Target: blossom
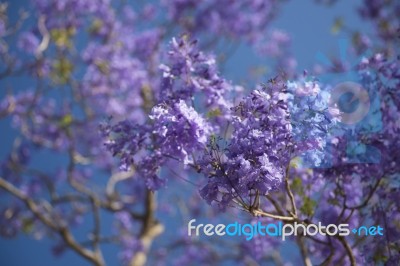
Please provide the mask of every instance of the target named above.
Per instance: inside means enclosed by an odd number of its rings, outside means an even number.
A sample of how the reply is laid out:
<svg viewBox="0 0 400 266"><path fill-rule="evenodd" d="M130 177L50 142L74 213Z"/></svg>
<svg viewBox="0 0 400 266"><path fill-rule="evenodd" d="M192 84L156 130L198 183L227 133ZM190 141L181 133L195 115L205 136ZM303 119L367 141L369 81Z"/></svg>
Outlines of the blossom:
<svg viewBox="0 0 400 266"><path fill-rule="evenodd" d="M158 137L155 144L159 149L162 154L175 157L181 159L186 164L192 163L190 158L192 153L206 146L207 139L211 132L211 128L204 118L199 115L194 109L195 108L189 106L182 100L170 106L161 104L153 108L150 118L154 121L153 135L155 133Z"/></svg>
<svg viewBox="0 0 400 266"><path fill-rule="evenodd" d="M200 2L191 0L176 0L172 1L162 1L167 8L169 19L182 25L184 29L193 33L209 31L213 34L222 34L228 37L240 37L250 42L254 40L258 35L262 33L273 17L273 14L276 9L277 3L273 1L245 0L240 2L222 1L204 1Z"/></svg>
<svg viewBox="0 0 400 266"><path fill-rule="evenodd" d="M225 148L221 148L217 140L211 140L209 150L203 157L200 163L203 174L209 177L207 185L201 189L201 195L210 203L214 201L219 203L220 207L224 209L232 199L237 198L244 199L248 198L252 190L257 190L264 195L277 188L283 180L285 170L290 159L293 146L291 135L291 129L287 104L283 93L286 88L285 82L277 78L260 89L255 90L248 96L235 108L236 112L232 119L232 135ZM221 195L225 195L224 200L221 202Z"/></svg>
<svg viewBox="0 0 400 266"><path fill-rule="evenodd" d="M13 127L14 140L0 164L0 193L7 205L0 208L0 235L12 238L22 231L37 238L45 236L54 238L53 255L60 255L70 248L96 265L102 265L102 244L109 241L120 246L119 258L128 265L136 255L146 257L152 266L159 256L160 262L187 265L190 261L205 264L249 263L250 258L260 264L270 263L266 250L279 245L272 238L256 237L250 243L233 238L228 247L218 240L218 255L213 249L216 242L201 238L190 238L186 232L177 234L172 219L178 205L181 216L221 220L239 216L253 224L261 220L258 215L297 220L307 223L347 223L354 228L364 221L383 225L388 237L373 240L346 238L357 264L396 263L396 245L399 241L399 161L400 125L398 117L400 110L400 70L394 42L398 34L398 5L393 1L365 1L360 12L363 18L371 21L378 37L369 39L366 35L355 33L353 43L356 54L364 53L367 48L381 50L378 54L364 57L360 64L352 69L360 78L376 108L366 120L347 131L339 124L339 107L329 105L331 84L323 84L316 78L295 73L296 62L291 52L291 36L282 30L270 29L271 21L277 13L278 1L184 0L161 1L161 5L141 3L115 5L111 0L33 0L34 15L24 27L11 24L7 17L7 4L0 4L0 55L4 62L0 75L7 85L7 94L0 102L0 116ZM261 54L267 54L275 60L275 69L286 73L254 87L236 85L227 79L221 64L221 55L227 55L226 42L245 43ZM338 238L318 235L303 242L313 263L350 264L348 251ZM346 64L338 60L330 71L350 70ZM111 214L113 220L112 236L103 217ZM163 222L170 227L160 239L156 238ZM89 235L74 235L81 229L91 226ZM282 261L298 264L297 258L291 257ZM14 83L14 75L29 85ZM15 51L12 43L18 39ZM220 211L230 212L225 217ZM42 51L36 55L39 45Z"/></svg>
<svg viewBox="0 0 400 266"><path fill-rule="evenodd" d="M159 99L164 101L169 100L180 100L178 99L188 100L195 96L197 96L201 102L201 105L213 111L216 117L226 116L231 105L226 98L232 90L232 85L224 79L220 77L217 70L216 61L214 57L199 51L197 41L189 39L186 35L179 39L173 38L168 53L168 63L159 65L163 76L160 89Z"/></svg>
<svg viewBox="0 0 400 266"><path fill-rule="evenodd" d="M18 41L18 47L22 50L26 52L26 53L33 54L35 53L39 45L39 39L31 32L26 32L22 34L21 35Z"/></svg>
<svg viewBox="0 0 400 266"><path fill-rule="evenodd" d="M5 23L1 18L0 21L0 37L4 35L6 32L6 27Z"/></svg>

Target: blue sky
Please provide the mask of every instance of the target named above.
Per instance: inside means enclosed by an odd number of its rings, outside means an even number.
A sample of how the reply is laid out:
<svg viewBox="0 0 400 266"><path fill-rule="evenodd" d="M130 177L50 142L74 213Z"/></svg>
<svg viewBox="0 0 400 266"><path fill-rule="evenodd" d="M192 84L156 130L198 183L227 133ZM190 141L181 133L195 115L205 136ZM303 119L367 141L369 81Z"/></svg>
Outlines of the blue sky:
<svg viewBox="0 0 400 266"><path fill-rule="evenodd" d="M330 30L335 17L340 16L344 18L345 23L353 28L368 32L369 25L359 19L356 13L356 8L361 1L340 1L333 7L318 6L312 0L300 1L291 0L283 5L277 19L273 22L273 26L289 33L293 39L292 48L298 63L298 71L309 68L316 62L316 53L321 52L328 55L338 54L338 41L343 35L333 35ZM85 261L71 252L67 252L62 258L54 258L50 252L52 241L47 239L36 241L29 237L20 234L16 239L0 239L0 264L8 266L39 265L86 265ZM241 45L237 51L227 63L224 74L233 81L240 82L249 67L256 65L264 65L268 63L267 59L258 57L245 45ZM10 120L0 120L0 130L2 137L0 141L0 159L3 159L10 147L15 132L10 129ZM116 256L117 248L110 246L104 249L105 257L109 265L119 264ZM14 19L19 8L28 6L27 1L19 0L9 1L11 15ZM39 160L38 164L55 164L57 159L50 158L45 161ZM1 88L0 95L3 98L6 84L0 83ZM18 80L18 84L27 84L29 81ZM178 226L186 227L186 223Z"/></svg>

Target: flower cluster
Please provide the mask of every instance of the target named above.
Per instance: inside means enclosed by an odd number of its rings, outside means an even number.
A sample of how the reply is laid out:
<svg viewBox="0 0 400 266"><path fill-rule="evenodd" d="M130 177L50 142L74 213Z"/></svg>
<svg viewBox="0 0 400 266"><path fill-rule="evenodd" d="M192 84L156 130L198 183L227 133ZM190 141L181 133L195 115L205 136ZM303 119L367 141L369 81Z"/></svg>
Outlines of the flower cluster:
<svg viewBox="0 0 400 266"><path fill-rule="evenodd" d="M182 24L184 29L194 33L208 31L214 34L223 34L228 37L233 38L239 37L248 41L253 41L260 36L273 17L277 7L276 1L272 0L265 1L253 0L248 0L237 2L228 0L218 1L209 0L205 1L183 0L176 0L172 1L163 1L166 6L169 18L176 23Z"/></svg>
<svg viewBox="0 0 400 266"><path fill-rule="evenodd" d="M170 106L168 106L161 104L153 108L150 117L154 122L153 133L157 134L157 138L154 145L159 148L160 153L166 156L171 156L180 160L185 164L194 163L188 158L195 152L205 147L208 138L211 133L211 127L193 108L189 106L182 100Z"/></svg>
<svg viewBox="0 0 400 266"><path fill-rule="evenodd" d="M226 98L233 89L231 84L219 76L215 58L216 57L208 55L198 50L197 40L190 40L186 35L178 39L173 38L167 55L168 63L160 66L163 73L163 77L160 89L159 101L181 100L193 100L194 96L201 101L198 104L201 108L204 107L210 110L210 116L217 116L226 115L229 111L231 104Z"/></svg>
<svg viewBox="0 0 400 266"><path fill-rule="evenodd" d="M225 148L221 149L217 140L211 140L209 148L200 162L202 173L210 178L207 185L201 189L201 195L208 203L218 202L223 209L234 199L239 198L245 204L244 199L249 198L252 192L257 190L262 196L278 188L284 177L286 168L290 159L293 148L291 133L291 126L285 93L287 88L284 81L278 78L271 81L266 86L255 90L234 108L235 113L232 117L232 135Z"/></svg>
<svg viewBox="0 0 400 266"><path fill-rule="evenodd" d="M302 157L304 165L311 167L318 167L323 163L327 142L331 137L330 133L337 125L340 114L338 108L329 104L330 94L327 90L321 87L322 85L316 80L306 76L294 81L288 81L288 97L293 137L296 143L295 154Z"/></svg>
<svg viewBox="0 0 400 266"><path fill-rule="evenodd" d="M367 0L364 0L363 5L359 8L359 12L362 18L372 21L375 27L375 31L382 40L390 43L398 37L398 31L400 28L400 23L399 19L400 11L400 6L398 2L394 1ZM389 47L389 49L394 49L394 47Z"/></svg>
<svg viewBox="0 0 400 266"><path fill-rule="evenodd" d="M338 108L330 104L329 90L333 84L322 84L317 78L296 75L289 33L268 29L280 3L274 0L206 0L202 1L184 0L162 1L158 4L86 0L33 0L34 13L24 25L25 13L16 21L8 19L8 3L0 3L0 80L7 87L0 102L0 117L11 124L5 131L6 140L11 132L13 139L0 161L0 194L5 200L0 207L0 236L13 237L22 231L36 238L48 236L56 241L51 251L58 256L70 249L94 265L104 265L103 244L110 243L120 246L119 258L126 265L155 264L156 260L185 265L192 261L202 264L237 263L247 264L277 262L333 264L379 264L397 265L400 234L398 223L399 216L400 126L398 116L400 112L400 59L388 59L389 54L397 56L395 43L398 36L399 9L396 1L365 0L360 12L362 17L373 22L382 45L361 34L354 35L353 48L359 56L368 48L383 52L363 59L357 67L350 69L341 61L325 71L339 72L354 70L361 78L361 82L374 104L367 118L349 130L342 125ZM159 241L154 241L163 231L162 224L179 226L176 216L231 220L240 214L251 223L273 218L287 222L312 223L347 223L355 227L366 221L382 225L386 233L386 238L359 239L318 236L307 238L299 235L289 240L288 248L299 247L299 256L280 258L278 246L287 247L269 238L257 237L245 244L239 239L228 244L189 237L185 234L163 235ZM245 41L252 49L276 59L276 71L286 73L248 91L226 79L219 60L227 51L225 44ZM81 229L91 227L88 235L73 236ZM108 218L113 220L112 231L107 226ZM181 248L177 256L172 256L174 248ZM201 198L214 208L201 204Z"/></svg>
<svg viewBox="0 0 400 266"><path fill-rule="evenodd" d="M275 64L274 69L279 73L284 72L286 76L293 77L296 73L297 62L292 54L291 47L292 42L291 38L287 32L278 29L274 29L268 33L266 38L261 37L257 40L256 45L257 50L261 55L265 55L270 57L275 60Z"/></svg>
<svg viewBox="0 0 400 266"><path fill-rule="evenodd" d="M231 87L226 81L218 76L214 58L203 54L196 46L196 42L189 40L184 36L178 40L173 39L168 54L169 65L161 65L163 75L159 90L160 95L152 100L160 102L152 108L145 123L139 124L137 115L134 122L129 119L113 125L106 124L101 127L105 137L109 139L106 143L106 148L121 159L121 170L127 170L132 167L137 168L137 172L146 178L149 187L158 189L163 183L158 175L159 169L169 160L176 160L182 162L186 165L194 165L194 154L203 150L213 129L218 129L218 125L208 120L194 109L192 101L195 95L204 98L204 108L217 108L217 110L227 110L228 106L223 97ZM218 112L216 116L222 114Z"/></svg>

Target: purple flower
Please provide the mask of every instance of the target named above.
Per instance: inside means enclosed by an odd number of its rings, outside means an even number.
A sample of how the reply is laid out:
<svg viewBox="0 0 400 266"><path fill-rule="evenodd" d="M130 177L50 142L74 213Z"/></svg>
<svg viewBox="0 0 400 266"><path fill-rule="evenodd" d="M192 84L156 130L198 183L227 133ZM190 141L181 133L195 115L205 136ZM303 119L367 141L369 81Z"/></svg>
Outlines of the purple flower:
<svg viewBox="0 0 400 266"><path fill-rule="evenodd" d="M39 39L31 32L26 32L22 34L21 34L18 41L18 47L22 50L26 52L26 53L33 54L35 53L39 45Z"/></svg>
<svg viewBox="0 0 400 266"><path fill-rule="evenodd" d="M182 26L184 30L194 33L211 33L217 35L221 34L227 37L231 37L235 38L239 37L250 42L254 41L263 31L269 23L273 16L277 3L275 1L246 0L238 2L234 2L227 0L217 1L209 0L205 1L183 0L175 0L173 1L163 1L168 11L169 19Z"/></svg>
<svg viewBox="0 0 400 266"><path fill-rule="evenodd" d="M129 232L132 228L132 223L130 214L127 212L122 211L115 214L116 224L119 230L124 230Z"/></svg>
<svg viewBox="0 0 400 266"><path fill-rule="evenodd" d="M0 19L0 37L2 37L6 32L6 25L3 19Z"/></svg>
<svg viewBox="0 0 400 266"><path fill-rule="evenodd" d="M284 93L286 86L284 81L277 78L262 88L254 91L234 108L236 112L232 120L233 129L231 138L224 149L218 139L211 139L208 149L200 162L201 170L203 174L209 177L208 184L201 190L201 194L209 203L213 201L219 202L220 206L223 210L229 202L225 199L238 198L242 201L249 198L251 191L258 190L261 195L265 195L279 186L283 179L285 171L290 159L293 146L289 116L286 99ZM221 201L222 194L231 195Z"/></svg>
<svg viewBox="0 0 400 266"><path fill-rule="evenodd" d="M160 90L159 101L174 100L188 100L195 96L197 96L204 106L211 110L213 115L219 117L227 116L231 105L227 99L229 92L232 91L232 87L227 81L220 77L217 71L216 62L214 57L205 54L197 49L197 40L190 40L186 35L178 39L173 38L171 44L171 48L168 54L168 59L169 63L160 65L160 69L164 72Z"/></svg>
<svg viewBox="0 0 400 266"><path fill-rule="evenodd" d="M130 265L130 263L132 259L135 254L143 249L142 244L140 241L133 237L128 235L126 235L121 238L121 246L122 250L120 251L118 255L124 266L125 265Z"/></svg>
<svg viewBox="0 0 400 266"><path fill-rule="evenodd" d="M157 146L161 154L178 158L182 160L184 164L192 163L191 154L196 151L205 147L208 137L211 133L211 128L204 118L196 112L193 107L188 106L182 99L170 106L163 104L154 107L150 116L154 123L153 133L158 137L155 145Z"/></svg>
<svg viewBox="0 0 400 266"><path fill-rule="evenodd" d="M17 206L10 206L6 208L2 208L0 212L0 235L8 238L15 237L18 233L22 227L22 223L19 217L21 210L21 208Z"/></svg>

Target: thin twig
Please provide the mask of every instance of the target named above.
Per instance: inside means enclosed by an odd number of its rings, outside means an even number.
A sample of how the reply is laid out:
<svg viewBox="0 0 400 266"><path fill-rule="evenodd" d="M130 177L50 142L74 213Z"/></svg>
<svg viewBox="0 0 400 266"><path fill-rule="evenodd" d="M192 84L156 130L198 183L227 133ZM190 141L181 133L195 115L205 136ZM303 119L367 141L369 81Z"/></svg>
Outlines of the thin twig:
<svg viewBox="0 0 400 266"><path fill-rule="evenodd" d="M303 260L305 266L312 266L311 260L308 255L308 252L306 246L304 242L304 240L303 236L299 235L298 237L297 235L297 242L300 249L300 250Z"/></svg>
<svg viewBox="0 0 400 266"><path fill-rule="evenodd" d="M47 216L41 212L39 206L31 199L23 193L17 188L13 185L4 179L0 177L0 187L4 189L8 192L16 197L25 203L28 208L40 221L50 229L58 233L69 247L80 255L84 258L96 265L100 266L104 264L102 257L78 244L73 236L66 226L61 223L56 223L51 219L51 215Z"/></svg>
<svg viewBox="0 0 400 266"><path fill-rule="evenodd" d="M355 266L356 265L356 261L354 255L350 246L345 239L341 236L339 236L335 237L339 240L345 249L350 261L351 266Z"/></svg>
<svg viewBox="0 0 400 266"><path fill-rule="evenodd" d="M261 210L253 210L253 214L259 216L272 218L278 220L290 222L292 222L296 221L296 218L289 216L284 216L276 215L271 213L265 212Z"/></svg>
<svg viewBox="0 0 400 266"><path fill-rule="evenodd" d="M289 178L289 165L286 170L285 183L287 193L290 199L292 208L292 212L291 214L295 217L297 217L297 210L294 196L291 190L288 178Z"/></svg>

